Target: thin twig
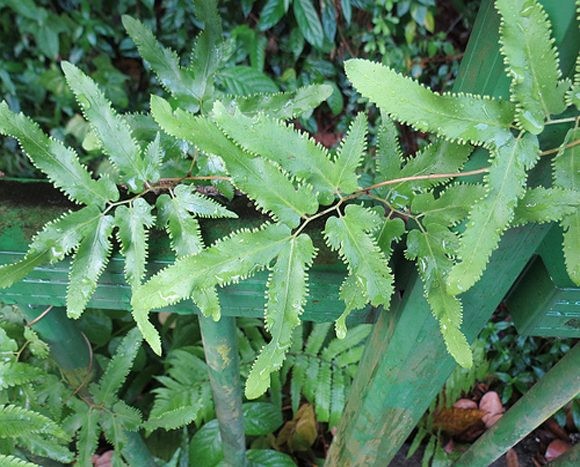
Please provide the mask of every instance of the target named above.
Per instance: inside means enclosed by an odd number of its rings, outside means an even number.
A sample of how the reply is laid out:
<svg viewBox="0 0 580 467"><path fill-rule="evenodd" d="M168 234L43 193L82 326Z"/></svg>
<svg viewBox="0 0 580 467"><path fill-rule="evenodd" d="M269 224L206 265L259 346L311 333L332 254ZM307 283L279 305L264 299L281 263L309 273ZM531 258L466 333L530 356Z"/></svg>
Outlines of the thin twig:
<svg viewBox="0 0 580 467"><path fill-rule="evenodd" d="M573 122L579 118L578 116L574 117L571 117L558 119L552 120L547 120L545 123L545 125L551 125L564 123Z"/></svg>
<svg viewBox="0 0 580 467"><path fill-rule="evenodd" d="M45 317L53 308L52 304L39 315L31 321L30 322L26 324L26 326L31 327Z"/></svg>
<svg viewBox="0 0 580 467"><path fill-rule="evenodd" d="M549 155L556 153L558 153L561 149L565 149L573 147L580 144L580 139L572 142L562 147L559 147L544 151L540 153L540 156L544 156Z"/></svg>

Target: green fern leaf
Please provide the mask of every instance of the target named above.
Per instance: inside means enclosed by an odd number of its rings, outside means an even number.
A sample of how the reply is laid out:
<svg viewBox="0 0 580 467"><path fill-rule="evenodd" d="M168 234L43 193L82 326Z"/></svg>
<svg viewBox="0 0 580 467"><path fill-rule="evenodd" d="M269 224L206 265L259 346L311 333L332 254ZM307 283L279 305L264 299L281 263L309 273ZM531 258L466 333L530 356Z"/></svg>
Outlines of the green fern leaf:
<svg viewBox="0 0 580 467"><path fill-rule="evenodd" d="M291 403L293 414L296 414L300 406L302 390L306 381L306 370L309 360L309 359L302 355L297 355L295 362L292 368L292 376L290 388Z"/></svg>
<svg viewBox="0 0 580 467"><path fill-rule="evenodd" d="M103 404L111 404L117 397L117 393L123 384L133 365L134 360L141 346L142 338L137 328L132 328L123 339L116 350L114 355L108 364L103 375L99 381L98 387L93 390L92 394L95 400Z"/></svg>
<svg viewBox="0 0 580 467"><path fill-rule="evenodd" d="M37 412L13 405L9 404L7 405L0 405L0 438L14 438L26 435L32 433L42 433L49 434L53 437L64 440L68 440L68 435L64 432L62 428L49 418Z"/></svg>
<svg viewBox="0 0 580 467"><path fill-rule="evenodd" d="M320 351L328 335L329 330L331 326L331 323L315 323L312 328L305 345L304 352L309 355L316 356Z"/></svg>
<svg viewBox="0 0 580 467"><path fill-rule="evenodd" d="M265 326L272 337L270 342L262 350L253 365L246 382L246 398L251 399L259 397L268 389L270 382L270 374L281 368L286 354L291 344L291 340L294 329L300 325L300 317L306 300L307 290L307 270L313 260L316 251L309 236L304 234L290 240L278 256L275 267L270 275L267 288L267 302L265 314Z"/></svg>
<svg viewBox="0 0 580 467"><path fill-rule="evenodd" d="M379 176L376 181L387 180L398 177L394 174L399 174L403 161L403 154L400 145L397 130L392 120L387 116L383 116L377 131L376 158L375 168L376 172Z"/></svg>
<svg viewBox="0 0 580 467"><path fill-rule="evenodd" d="M470 208L486 195L485 187L480 184L456 184L449 187L435 199L433 192L417 194L412 201L411 209L413 213L420 213L424 220L424 224L434 223L442 225L451 226L456 224L468 216Z"/></svg>
<svg viewBox="0 0 580 467"><path fill-rule="evenodd" d="M50 348L47 343L40 339L38 335L35 330L30 327L25 327L24 330L23 337L26 339L28 348L34 356L40 358L38 359L43 359L47 358L50 352Z"/></svg>
<svg viewBox="0 0 580 467"><path fill-rule="evenodd" d="M78 453L78 457L77 461L79 465L86 466L91 465L92 461L92 457L95 453L97 448L100 433L100 429L98 425L98 415L99 411L95 408L89 407L82 417L82 422L77 437L76 449Z"/></svg>
<svg viewBox="0 0 580 467"><path fill-rule="evenodd" d="M198 220L194 218L180 202L177 197L165 194L160 196L157 200L158 217L161 225L165 226L171 243L171 247L178 257L182 257L199 253L203 248L203 241Z"/></svg>
<svg viewBox="0 0 580 467"><path fill-rule="evenodd" d="M439 322L441 331L448 351L462 367L468 368L472 367L472 356L470 347L466 339L459 330L462 322L462 305L459 299L448 294L445 288L445 279L454 264L450 258L455 253L457 246L457 237L446 226L437 224L428 224L424 233L414 229L408 234L406 256L411 259L417 259L417 266L423 283L425 297L435 317Z"/></svg>
<svg viewBox="0 0 580 467"><path fill-rule="evenodd" d="M414 157L407 160L401 169L398 161L388 165L384 164L381 168L382 180L395 180L405 178L432 174L453 173L458 172L468 159L472 150L470 146L442 141L438 141L427 146ZM433 179L402 181L382 187L377 191L396 207L405 208L416 193L444 183L447 179Z"/></svg>
<svg viewBox="0 0 580 467"><path fill-rule="evenodd" d="M390 219L385 219L381 228L376 235L377 243L380 248L388 259L390 258L392 251L392 243L401 239L406 229L405 222L399 218L394 218Z"/></svg>
<svg viewBox="0 0 580 467"><path fill-rule="evenodd" d="M345 379L346 379L342 370L335 370L332 374L332 383L330 407L329 420L329 428L338 427L341 418L344 411L346 396L346 384Z"/></svg>
<svg viewBox="0 0 580 467"><path fill-rule="evenodd" d="M74 256L69 273L69 282L66 301L67 305L67 316L74 319L80 317L95 289L100 276L108 262L111 250L110 238L114 224L114 217L107 215L102 215L91 227L91 232L82 240Z"/></svg>
<svg viewBox="0 0 580 467"><path fill-rule="evenodd" d="M115 222L118 228L117 235L121 248L121 252L125 258L125 278L132 289L140 285L145 273L146 263L148 251L148 233L146 229L151 228L154 222L154 217L152 214L152 208L142 197L134 201L130 207L120 206L115 210Z"/></svg>
<svg viewBox="0 0 580 467"><path fill-rule="evenodd" d="M21 362L14 362L0 363L0 391L11 387L20 386L27 383L41 379L45 373L39 368L30 364Z"/></svg>
<svg viewBox="0 0 580 467"><path fill-rule="evenodd" d="M400 122L409 124L417 130L434 133L448 140L462 142L470 142L474 144L500 147L512 138L509 129L514 119L514 107L511 103L473 95L455 94L438 94L380 64L361 59L351 59L344 63L347 76L358 92L376 104L381 110Z"/></svg>
<svg viewBox="0 0 580 467"><path fill-rule="evenodd" d="M568 81L558 81L561 77L557 53L550 36L550 22L544 9L539 2L527 0L496 0L495 6L502 18L500 28L501 51L506 65L506 71L511 80L510 92L512 100L516 102L516 121L520 127L534 134L542 133L544 120L552 114L560 114L565 108L565 94L569 86Z"/></svg>
<svg viewBox="0 0 580 467"><path fill-rule="evenodd" d="M368 233L378 228L381 222L380 216L373 211L357 205L348 205L345 210L345 215L339 218L331 217L327 220L324 232L328 245L334 250L338 250L341 256L348 266L350 274L355 277L359 292L374 306L382 305L388 307L393 289L392 274L385 257L372 236Z"/></svg>
<svg viewBox="0 0 580 467"><path fill-rule="evenodd" d="M562 144L559 152L554 159L553 164L554 184L559 187L570 190L572 190L577 194L580 190L580 145L569 146L574 142L577 142L580 137L580 128L576 127L569 130ZM563 248L566 266L569 276L576 285L580 285L580 213L577 209L576 212L564 217L561 222L564 232Z"/></svg>
<svg viewBox="0 0 580 467"><path fill-rule="evenodd" d="M278 255L290 239L290 232L288 228L279 224L267 224L260 229L252 231L242 230L216 243L210 247L195 255L178 259L174 264L162 270L150 280L134 292L132 299L132 304L136 312L145 313L153 309L170 305L190 297L193 290L217 285L222 286L241 280L255 273L268 265L270 261Z"/></svg>
<svg viewBox="0 0 580 467"><path fill-rule="evenodd" d="M315 406L316 420L320 422L328 422L330 417L331 392L332 382L332 376L333 370L330 363L325 361L321 361L318 379L318 388L315 395Z"/></svg>
<svg viewBox="0 0 580 467"><path fill-rule="evenodd" d="M196 111L202 96L193 93L196 89L194 76L192 71L181 67L179 63L179 58L175 52L162 46L156 39L152 32L139 21L125 14L122 18L123 26L137 47L140 54L143 59L151 68L157 77L160 83L166 91L170 93L186 107L193 106Z"/></svg>
<svg viewBox="0 0 580 467"><path fill-rule="evenodd" d="M11 455L6 455L0 454L0 465L7 467L40 467L39 464L32 463Z"/></svg>
<svg viewBox="0 0 580 467"><path fill-rule="evenodd" d="M245 150L252 154L258 155L275 162L294 176L311 184L320 193L319 201L324 204L329 204L333 199L334 188L331 176L335 169L326 150L310 139L288 126L262 114L251 117L246 116L237 110L231 113L221 103L217 102L214 106L212 118L225 133Z"/></svg>
<svg viewBox="0 0 580 467"><path fill-rule="evenodd" d="M211 317L215 321L219 321L221 316L221 307L217 291L215 287L212 287L201 290L197 289L193 290L191 297L194 303L200 310L205 317Z"/></svg>
<svg viewBox="0 0 580 467"><path fill-rule="evenodd" d="M531 134L527 133L494 151L490 169L485 179L488 190L486 197L481 200L472 208L468 224L462 237L462 241L457 253L462 260L451 269L447 278L447 289L450 294L455 295L465 292L478 281L488 261L491 254L498 246L501 235L512 221L517 200L525 194L526 177L527 171L537 162L539 150L537 138Z"/></svg>
<svg viewBox="0 0 580 467"><path fill-rule="evenodd" d="M163 129L173 136L187 140L206 153L219 155L223 158L236 186L254 200L263 211L272 213L274 218L291 226L297 226L302 216L316 212L318 205L310 187L305 185L297 189L289 179L272 163L260 157L251 158L232 142L213 124L209 121L180 110L172 111L169 103L160 98L152 96L151 103L151 110L156 120Z"/></svg>
<svg viewBox="0 0 580 467"><path fill-rule="evenodd" d="M173 190L176 199L185 209L197 217L208 218L237 218L238 216L213 200L193 191L195 188L194 186L178 185Z"/></svg>
<svg viewBox="0 0 580 467"><path fill-rule="evenodd" d="M355 327L351 330L344 339L333 339L322 351L321 356L325 361L330 361L338 357L343 353L359 345L364 342L372 331L372 325L363 324Z"/></svg>
<svg viewBox="0 0 580 467"><path fill-rule="evenodd" d="M6 288L25 277L37 266L48 263L54 263L62 260L72 250L77 247L80 242L90 231L101 214L98 208L94 206L89 206L77 211L66 213L59 218L46 224L41 232L37 234L31 243L24 259L14 264L0 266L0 288Z"/></svg>
<svg viewBox="0 0 580 467"><path fill-rule="evenodd" d="M513 226L519 226L528 223L541 223L559 221L569 216L573 216L580 208L580 193L576 191L559 188L547 188L540 187L528 189L523 197L519 200L514 213Z"/></svg>
<svg viewBox="0 0 580 467"><path fill-rule="evenodd" d="M103 206L109 201L115 201L120 197L116 187L107 177L96 180L91 177L85 166L81 164L75 151L67 147L61 142L46 135L37 124L21 113L16 114L10 111L6 102L0 102L0 134L14 137L35 166L47 175L54 185L61 190L75 202L90 205Z"/></svg>
<svg viewBox="0 0 580 467"><path fill-rule="evenodd" d="M315 400L317 389L318 391L318 377L320 368L321 360L318 358L310 358L306 370L306 378L303 389L303 393L307 400L311 401Z"/></svg>
<svg viewBox="0 0 580 467"><path fill-rule="evenodd" d="M575 106L577 110L580 110L580 55L577 55L574 78L573 82L571 87L567 93L566 98L566 102L567 106Z"/></svg>
<svg viewBox="0 0 580 467"><path fill-rule="evenodd" d="M342 141L338 151L338 155L335 164L335 170L333 174L333 183L336 191L340 190L345 193L349 194L359 189L356 171L366 150L367 144L367 135L368 123L365 113L359 113L351 125L346 136Z"/></svg>
<svg viewBox="0 0 580 467"><path fill-rule="evenodd" d="M119 400L114 403L106 417L101 417L100 423L106 438L115 448L119 453L127 446L127 432L135 432L140 428L142 421L141 414L139 410L126 404L125 402Z"/></svg>
<svg viewBox="0 0 580 467"><path fill-rule="evenodd" d="M333 91L332 87L326 84L314 84L302 87L294 91L290 91L272 94L256 94L248 96L238 96L233 99L233 104L244 114L250 116L260 113L264 113L270 117L282 120L290 120L310 113L315 108L322 103L331 95Z"/></svg>
<svg viewBox="0 0 580 467"><path fill-rule="evenodd" d="M32 434L28 434L19 439L19 444L28 452L36 456L53 460L57 462L69 464L73 461L74 457L73 453L64 445L65 441L61 440L55 440L46 435Z"/></svg>
<svg viewBox="0 0 580 467"><path fill-rule="evenodd" d="M100 141L103 151L120 171L121 175L121 181L127 184L130 190L134 192L140 192L147 181L145 164L141 156L141 149L131 134L131 130L124 118L116 113L102 92L93 80L83 73L80 69L68 62L63 61L61 65L68 83L82 108L84 114Z"/></svg>
<svg viewBox="0 0 580 467"><path fill-rule="evenodd" d="M144 177L151 183L155 183L160 179L163 159L165 155L165 151L162 145L161 137L158 131L155 136L146 147L143 153ZM129 121L127 122L130 126L132 131L134 131Z"/></svg>

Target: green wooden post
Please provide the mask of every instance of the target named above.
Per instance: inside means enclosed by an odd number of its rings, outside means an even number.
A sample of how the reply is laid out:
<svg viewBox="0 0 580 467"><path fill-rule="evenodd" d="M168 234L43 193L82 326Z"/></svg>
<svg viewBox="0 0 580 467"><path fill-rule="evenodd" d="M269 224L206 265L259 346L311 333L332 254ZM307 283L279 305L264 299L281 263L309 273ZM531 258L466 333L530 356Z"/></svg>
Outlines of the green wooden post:
<svg viewBox="0 0 580 467"><path fill-rule="evenodd" d="M438 327L423 296L422 284L416 273L412 273L404 292L403 300L381 314L370 338L346 406L344 415L329 451L325 466L387 466L440 390L455 366L444 346ZM462 329L470 342L475 339L539 245L548 230L548 225L532 225L507 232L498 249L492 256L487 270L478 284L462 296L464 307L464 321ZM483 0L455 88L456 91L476 92L496 96L506 96L510 84L504 73L498 46L499 19L491 0ZM554 25L554 35L557 45L567 44L560 51L562 69L567 76L573 69L579 42L573 1L542 1ZM552 128L542 134L542 147L555 147L562 140L564 128ZM542 165L529 178L538 181L549 179L549 166ZM484 151L478 151L471 160L472 167L485 165L486 155Z"/></svg>
<svg viewBox="0 0 580 467"><path fill-rule="evenodd" d="M58 307L51 308L25 305L19 305L28 321L33 323L32 328L37 331L41 338L49 344L51 355L57 363L72 387L78 387L83 383L85 388L97 372L91 362L89 343L71 319L67 318L65 309ZM122 452L123 455L130 465L146 467L156 467L155 462L139 433L135 432L126 432L127 443Z"/></svg>
<svg viewBox="0 0 580 467"><path fill-rule="evenodd" d="M463 455L455 465L457 467L485 467L489 465L538 426L569 401L580 393L580 342L572 349L542 378L489 430Z"/></svg>
<svg viewBox="0 0 580 467"><path fill-rule="evenodd" d="M222 442L225 464L232 467L242 467L247 464L245 454L245 439L242 409L242 399L239 360L235 322L235 318L222 316L219 322L215 322L210 318L199 316L200 327L201 331L205 356L209 369L210 380Z"/></svg>

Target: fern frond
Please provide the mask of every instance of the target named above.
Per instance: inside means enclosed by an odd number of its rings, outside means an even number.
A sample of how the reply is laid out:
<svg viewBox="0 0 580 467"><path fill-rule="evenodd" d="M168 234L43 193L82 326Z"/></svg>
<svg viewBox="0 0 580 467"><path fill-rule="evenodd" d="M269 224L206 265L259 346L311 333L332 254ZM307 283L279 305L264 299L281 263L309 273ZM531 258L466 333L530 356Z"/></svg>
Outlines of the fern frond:
<svg viewBox="0 0 580 467"><path fill-rule="evenodd" d="M527 171L534 165L538 158L539 150L537 138L528 132L493 152L493 158L489 172L485 178L485 184L488 188L488 194L472 208L467 226L462 236L461 243L456 254L463 260L452 268L447 278L447 290L450 294L455 295L465 292L480 278L491 255L498 245L501 236L511 222L518 199L524 195L527 175Z"/></svg>
<svg viewBox="0 0 580 467"><path fill-rule="evenodd" d="M346 385L344 373L340 370L335 370L332 375L332 383L329 418L328 422L330 428L337 427L344 411L346 396Z"/></svg>
<svg viewBox="0 0 580 467"><path fill-rule="evenodd" d="M380 125L377 130L377 135L375 171L380 176L378 181L386 180L396 178L400 171L403 163L403 155L399 141L397 129L392 121L388 116L384 115Z"/></svg>
<svg viewBox="0 0 580 467"><path fill-rule="evenodd" d="M55 440L48 434L28 434L19 438L19 445L23 447L26 451L36 456L53 460L57 462L69 464L73 461L74 455L66 446L69 442L62 440Z"/></svg>
<svg viewBox="0 0 580 467"><path fill-rule="evenodd" d="M275 266L269 278L267 288L267 302L265 314L265 327L271 335L271 340L261 351L254 363L246 381L246 398L251 399L259 397L268 389L270 382L270 374L281 368L286 354L291 344L291 340L294 329L301 323L299 318L302 313L308 291L307 282L307 270L312 263L316 251L309 236L304 234L297 237L293 237L279 253Z"/></svg>
<svg viewBox="0 0 580 467"><path fill-rule="evenodd" d="M310 360L303 355L297 355L292 370L292 376L290 388L290 395L293 414L296 414L300 406L301 396L306 379L306 369Z"/></svg>
<svg viewBox="0 0 580 467"><path fill-rule="evenodd" d="M125 258L124 268L126 281L133 289L139 285L145 274L146 263L148 254L148 229L153 226L155 219L152 213L152 207L142 198L138 198L132 203L130 207L122 206L117 207L115 214L115 223L118 228L117 233L117 237L121 246L121 252Z"/></svg>
<svg viewBox="0 0 580 467"><path fill-rule="evenodd" d="M92 462L92 457L96 451L99 437L101 431L98 425L98 416L99 412L96 408L89 407L83 415L82 418L82 422L77 437L76 449L78 453L78 457L77 461L79 465L90 465Z"/></svg>
<svg viewBox="0 0 580 467"><path fill-rule="evenodd" d="M123 450L127 442L127 432L135 432L140 428L142 420L141 414L139 410L126 404L124 401L117 400L106 417L101 417L100 423L106 438L115 448L119 453Z"/></svg>
<svg viewBox="0 0 580 467"><path fill-rule="evenodd" d="M344 63L347 76L359 93L373 102L383 111L396 120L410 125L418 130L436 134L448 140L461 143L468 142L489 147L499 147L508 142L511 137L510 126L514 119L514 106L509 102L467 94L437 94L413 80L397 73L386 66L361 59L351 59Z"/></svg>
<svg viewBox="0 0 580 467"><path fill-rule="evenodd" d="M401 239L406 229L405 222L399 218L392 218L387 220L386 218L376 236L377 244L388 260L392 253L392 243Z"/></svg>
<svg viewBox="0 0 580 467"><path fill-rule="evenodd" d="M40 467L39 465L22 459L11 455L6 455L0 454L0 465L7 467Z"/></svg>
<svg viewBox="0 0 580 467"><path fill-rule="evenodd" d="M3 362L0 363L0 391L8 388L22 385L43 378L44 373L41 369L28 363L14 361L5 363Z"/></svg>
<svg viewBox="0 0 580 467"><path fill-rule="evenodd" d="M47 175L55 187L63 191L72 201L82 204L102 207L109 201L115 201L120 197L115 185L106 176L97 181L91 177L86 167L81 164L75 151L67 147L61 142L46 135L37 124L22 114L10 111L6 102L0 102L0 134L14 137L19 143L22 149L37 168Z"/></svg>
<svg viewBox="0 0 580 467"><path fill-rule="evenodd" d="M373 306L381 305L388 307L393 289L392 274L385 257L373 237L369 233L379 227L381 220L375 212L358 205L348 205L345 210L345 215L339 218L331 217L327 220L324 232L325 238L330 248L339 251L341 257L347 264L350 274L354 276L359 290Z"/></svg>
<svg viewBox="0 0 580 467"><path fill-rule="evenodd" d="M309 355L316 356L320 351L328 335L328 333L331 327L331 323L314 323L306 341L304 352Z"/></svg>
<svg viewBox="0 0 580 467"><path fill-rule="evenodd" d="M163 194L157 198L156 204L158 212L158 216L160 225L165 227L170 240L171 248L175 253L178 258L199 253L204 247L198 220L194 218L175 196L171 196L167 194Z"/></svg>
<svg viewBox="0 0 580 467"><path fill-rule="evenodd" d="M68 84L75 95L86 117L100 141L104 152L119 170L121 175L121 181L127 184L130 190L136 193L142 191L144 183L148 182L140 147L133 137L129 126L123 117L117 114L95 82L75 66L65 60L61 64Z"/></svg>
<svg viewBox="0 0 580 467"><path fill-rule="evenodd" d="M105 268L108 262L111 251L110 237L114 226L114 217L107 215L102 215L91 227L91 232L81 241L73 259L70 270L66 301L67 305L67 316L75 319L80 317L97 286L98 279Z"/></svg>
<svg viewBox="0 0 580 467"><path fill-rule="evenodd" d="M500 33L501 52L503 56L507 74L511 79L510 93L512 99L516 104L516 121L519 127L535 134L541 133L544 127L544 120L552 114L559 114L566 108L565 95L570 83L566 81L559 81L561 74L557 51L550 36L551 26L547 15L542 5L538 1L520 0L496 0L495 6L501 16Z"/></svg>
<svg viewBox="0 0 580 467"><path fill-rule="evenodd" d="M100 403L110 405L117 397L117 393L121 387L130 371L137 353L141 347L142 337L137 328L132 328L123 339L116 350L114 355L108 364L103 375L99 381L98 386L92 391L94 399Z"/></svg>
<svg viewBox="0 0 580 467"><path fill-rule="evenodd" d="M335 189L343 192L349 194L359 189L356 171L367 149L367 137L368 123L365 113L359 113L351 124L346 136L341 142L335 164L334 171L332 175Z"/></svg>
<svg viewBox="0 0 580 467"><path fill-rule="evenodd" d="M353 328L344 339L338 339L336 338L330 341L326 347L321 351L321 356L324 360L329 361L339 357L342 353L355 348L364 348L358 345L364 342L372 331L372 325L362 324Z"/></svg>
<svg viewBox="0 0 580 467"><path fill-rule="evenodd" d="M308 365L306 369L306 379L303 388L303 392L306 398L310 401L315 401L316 393L318 389L319 381L318 377L320 368L322 361L318 358L308 358Z"/></svg>
<svg viewBox="0 0 580 467"><path fill-rule="evenodd" d="M414 213L419 213L423 216L425 224L434 223L447 226L451 226L456 224L467 217L471 207L486 195L486 191L484 185L480 184L456 184L449 187L435 199L433 192L417 194L414 198L411 205L411 211Z"/></svg>
<svg viewBox="0 0 580 467"><path fill-rule="evenodd" d="M315 406L316 420L320 422L329 422L330 413L332 380L333 369L330 362L325 361L321 361L318 377L318 385L315 396Z"/></svg>
<svg viewBox="0 0 580 467"><path fill-rule="evenodd" d="M152 96L151 105L151 110L155 119L163 129L172 135L190 142L204 152L218 155L222 157L233 179L234 184L256 202L257 206L264 211L272 214L274 218L291 226L297 226L302 216L316 212L318 204L310 186L304 185L297 189L289 178L274 164L260 157L250 157L224 135L218 127L208 120L197 117L181 110L172 111L169 103L160 98Z"/></svg>
<svg viewBox="0 0 580 467"><path fill-rule="evenodd" d="M164 269L135 291L132 298L132 305L136 313L142 313L146 315L148 311L175 303L190 297L193 289L202 289L206 287L221 286L241 280L255 273L269 264L271 260L277 256L290 239L290 232L287 227L279 224L267 224L255 231L241 230L197 254L178 259L174 264Z"/></svg>
<svg viewBox="0 0 580 467"><path fill-rule="evenodd" d="M233 104L244 114L250 116L260 113L264 113L270 117L282 120L290 120L301 116L310 112L315 108L322 103L331 95L333 91L332 87L326 84L312 84L296 89L298 90L278 93L258 94L246 96L238 96L233 98Z"/></svg>
<svg viewBox="0 0 580 467"><path fill-rule="evenodd" d="M538 187L528 189L523 197L519 200L514 213L513 226L518 226L530 223L541 223L559 221L569 216L573 216L580 208L580 192L572 190L568 190L560 188L548 188Z"/></svg>
<svg viewBox="0 0 580 467"><path fill-rule="evenodd" d="M261 114L251 117L246 116L237 110L231 113L221 103L217 102L214 106L212 118L225 133L229 137L251 154L258 155L275 162L294 176L311 184L320 193L319 200L322 204L328 204L334 199L333 195L334 189L331 174L335 171L335 167L330 160L328 152L322 147L306 136L301 134L289 126Z"/></svg>
<svg viewBox="0 0 580 467"><path fill-rule="evenodd" d="M22 436L26 436L31 433L44 433L49 434L53 437L64 440L68 440L68 436L58 424L49 418L35 411L26 409L15 405L7 404L9 405L0 405L0 438L14 438Z"/></svg>
<svg viewBox="0 0 580 467"><path fill-rule="evenodd" d="M458 241L457 236L444 225L434 224L428 224L424 233L414 229L408 234L406 256L411 259L417 259L418 270L423 283L425 297L430 306L434 316L439 322L441 331L447 348L449 352L461 366L468 368L472 365L471 349L466 339L461 333L460 328L462 321L462 305L459 299L448 294L445 288L445 280L454 263L450 258L456 251Z"/></svg>
<svg viewBox="0 0 580 467"><path fill-rule="evenodd" d="M221 314L221 307L217 291L215 287L211 287L203 289L193 289L191 299L200 310L205 317L210 317L215 321L219 321Z"/></svg>

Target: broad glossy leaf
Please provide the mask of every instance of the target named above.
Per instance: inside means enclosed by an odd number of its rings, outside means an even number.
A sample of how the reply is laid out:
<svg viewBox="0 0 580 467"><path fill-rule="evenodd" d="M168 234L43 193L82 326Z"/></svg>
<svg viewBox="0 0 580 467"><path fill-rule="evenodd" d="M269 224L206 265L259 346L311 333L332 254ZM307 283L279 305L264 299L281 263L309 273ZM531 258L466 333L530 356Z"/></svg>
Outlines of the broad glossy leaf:
<svg viewBox="0 0 580 467"><path fill-rule="evenodd" d="M356 171L366 151L367 145L367 136L368 122L364 113L359 113L351 125L338 150L338 155L335 162L335 171L332 175L335 189L343 192L349 194L359 189Z"/></svg>
<svg viewBox="0 0 580 467"><path fill-rule="evenodd" d="M355 283L360 293L374 306L382 305L388 307L393 289L392 275L385 256L378 246L375 239L368 233L377 229L381 223L380 216L373 211L358 205L347 205L344 216L338 217L330 217L327 221L324 231L324 235L329 246L334 250L338 250L342 259L346 262L350 273L355 279Z"/></svg>
<svg viewBox="0 0 580 467"><path fill-rule="evenodd" d="M561 74L557 52L551 39L549 18L541 4L533 0L496 0L495 6L502 18L500 29L501 50L506 66L506 70L511 79L510 95L517 105L516 120L522 128L534 134L539 134L543 129L545 119L551 114L560 114L565 108L565 96L569 83L565 81L559 81Z"/></svg>
<svg viewBox="0 0 580 467"><path fill-rule="evenodd" d="M114 224L114 217L107 215L103 215L91 225L91 230L81 242L74 256L69 273L69 282L66 299L67 309L67 316L75 319L80 317L97 286L98 279L108 263L111 247L110 238Z"/></svg>
<svg viewBox="0 0 580 467"><path fill-rule="evenodd" d="M201 96L194 94L195 89L195 83L192 71L182 68L179 63L179 58L173 50L163 47L156 39L151 31L139 21L129 16L123 15L122 21L126 31L135 43L143 60L148 63L166 91L170 93L183 102L198 105Z"/></svg>
<svg viewBox="0 0 580 467"><path fill-rule="evenodd" d="M233 103L243 114L252 116L258 113L262 112L271 117L283 120L288 120L299 117L312 112L312 110L325 101L332 93L332 87L326 84L314 84L302 87L294 91L290 91L273 94L256 94L248 96L241 96L233 99Z"/></svg>
<svg viewBox="0 0 580 467"><path fill-rule="evenodd" d="M119 194L114 184L107 178L96 180L91 177L85 166L81 164L75 151L67 147L61 142L46 135L37 124L22 114L10 111L6 102L0 102L0 134L11 136L18 140L20 145L31 161L37 168L44 172L56 187L60 189L75 202L90 205L104 206L108 201L117 201Z"/></svg>
<svg viewBox="0 0 580 467"><path fill-rule="evenodd" d="M318 198L323 202L330 203L333 199L334 186L330 177L334 170L334 166L330 160L327 151L310 139L288 126L264 115L258 115L252 118L238 112L230 113L221 103L216 103L213 112L213 119L228 136L247 151L278 163L282 168L298 178L312 184L315 189L322 194Z"/></svg>
<svg viewBox="0 0 580 467"><path fill-rule="evenodd" d="M164 269L135 291L132 298L133 307L138 312L147 312L153 309L173 304L190 297L193 290L217 285L221 286L236 282L248 277L267 266L273 258L277 256L290 239L290 232L288 228L279 224L267 224L260 229L252 231L242 230L216 243L198 254L177 259L174 264Z"/></svg>
<svg viewBox="0 0 580 467"><path fill-rule="evenodd" d="M264 466L273 467L294 467L297 465L290 456L282 452L271 449L250 449L246 451L246 455L249 462L248 467L260 467Z"/></svg>
<svg viewBox="0 0 580 467"><path fill-rule="evenodd" d="M462 305L459 299L448 294L445 287L445 278L451 269L453 262L450 258L455 252L458 241L457 236L449 230L446 226L438 224L429 224L424 233L414 229L408 234L406 255L411 259L416 259L418 268L424 287L425 297L435 317L439 322L441 331L448 351L461 366L468 368L472 366L472 356L470 346L460 330L462 319Z"/></svg>
<svg viewBox="0 0 580 467"><path fill-rule="evenodd" d="M189 455L190 465L213 466L217 466L223 458L223 450L221 436L217 418L203 425L193 436L191 440Z"/></svg>
<svg viewBox="0 0 580 467"><path fill-rule="evenodd" d="M471 208L475 204L487 194L484 185L480 184L456 184L450 186L435 199L433 192L422 193L415 196L411 206L411 212L422 215L424 224L434 223L447 226L454 225L466 218Z"/></svg>
<svg viewBox="0 0 580 467"><path fill-rule="evenodd" d="M306 185L296 188L290 179L271 162L260 157L252 157L245 153L235 144L227 138L216 125L208 120L197 117L180 110L172 111L168 103L160 98L152 98L151 106L154 117L166 131L176 137L183 138L195 145L201 150L207 153L219 155L223 158L236 186L256 202L259 208L266 212L272 213L274 218L291 226L296 226L302 216L316 212L318 205L310 187Z"/></svg>
<svg viewBox="0 0 580 467"><path fill-rule="evenodd" d="M253 402L249 403L244 403L242 407L244 422L244 430L246 435L253 436L266 436L271 433L273 433L283 424L282 414L279 408L277 408L274 404L266 402Z"/></svg>
<svg viewBox="0 0 580 467"><path fill-rule="evenodd" d="M131 134L131 130L124 118L116 113L102 92L93 80L83 73L80 69L68 62L63 61L61 65L68 83L82 108L84 115L91 125L101 143L102 149L116 167L120 170L121 180L134 192L140 192L147 181L145 165L141 156L141 149Z"/></svg>
<svg viewBox="0 0 580 467"><path fill-rule="evenodd" d="M381 110L400 122L411 125L418 130L434 133L449 140L461 142L471 142L475 144L498 147L506 143L511 137L510 126L514 119L514 107L511 103L473 95L459 94L440 94L432 91L413 80L399 74L383 65L360 59L351 59L344 64L347 76L361 94L376 104Z"/></svg>
<svg viewBox="0 0 580 467"><path fill-rule="evenodd" d="M223 86L227 92L237 96L241 96L250 95L258 93L275 93L279 92L279 88L271 78L260 71L248 66L239 65L232 67L226 68L220 72L219 79Z"/></svg>
<svg viewBox="0 0 580 467"><path fill-rule="evenodd" d="M284 15L287 10L289 1L287 0L267 0L264 5L261 11L259 20L258 27L260 31L265 31L269 29L279 22Z"/></svg>
<svg viewBox="0 0 580 467"><path fill-rule="evenodd" d="M146 262L148 251L148 229L152 227L154 222L154 217L152 214L152 207L142 198L137 198L129 207L125 206L118 206L115 212L115 222L118 228L117 237L121 246L121 252L125 257L125 276L128 284L133 288L139 285L145 273Z"/></svg>
<svg viewBox="0 0 580 467"><path fill-rule="evenodd" d="M461 261L453 267L447 278L447 289L450 294L455 295L465 292L475 284L481 276L493 251L497 248L501 235L508 227L514 215L514 210L519 199L524 195L527 177L527 171L537 162L539 153L538 140L534 135L527 133L492 152L491 168L485 178L485 184L488 188L486 197L473 206L469 216L469 221L463 234L457 254Z"/></svg>
<svg viewBox="0 0 580 467"><path fill-rule="evenodd" d="M314 7L312 0L293 0L293 10L296 21L305 39L316 48L321 49L324 41L324 33L320 19L316 10Z"/></svg>
<svg viewBox="0 0 580 467"><path fill-rule="evenodd" d="M90 230L101 215L100 210L95 206L89 206L76 211L72 211L64 214L59 218L46 224L41 232L36 235L31 243L24 259L17 263L0 266L0 288L6 288L25 277L37 266L60 261L77 246Z"/></svg>
<svg viewBox="0 0 580 467"><path fill-rule="evenodd" d="M286 354L291 344L292 335L295 328L300 325L300 317L306 300L307 290L307 277L306 272L313 260L315 253L315 249L310 238L306 234L291 239L280 252L268 281L267 292L267 301L265 315L265 326L271 336L271 340L261 351L254 363L247 379L245 394L248 399L257 398L267 390L270 384L270 374L281 368Z"/></svg>

